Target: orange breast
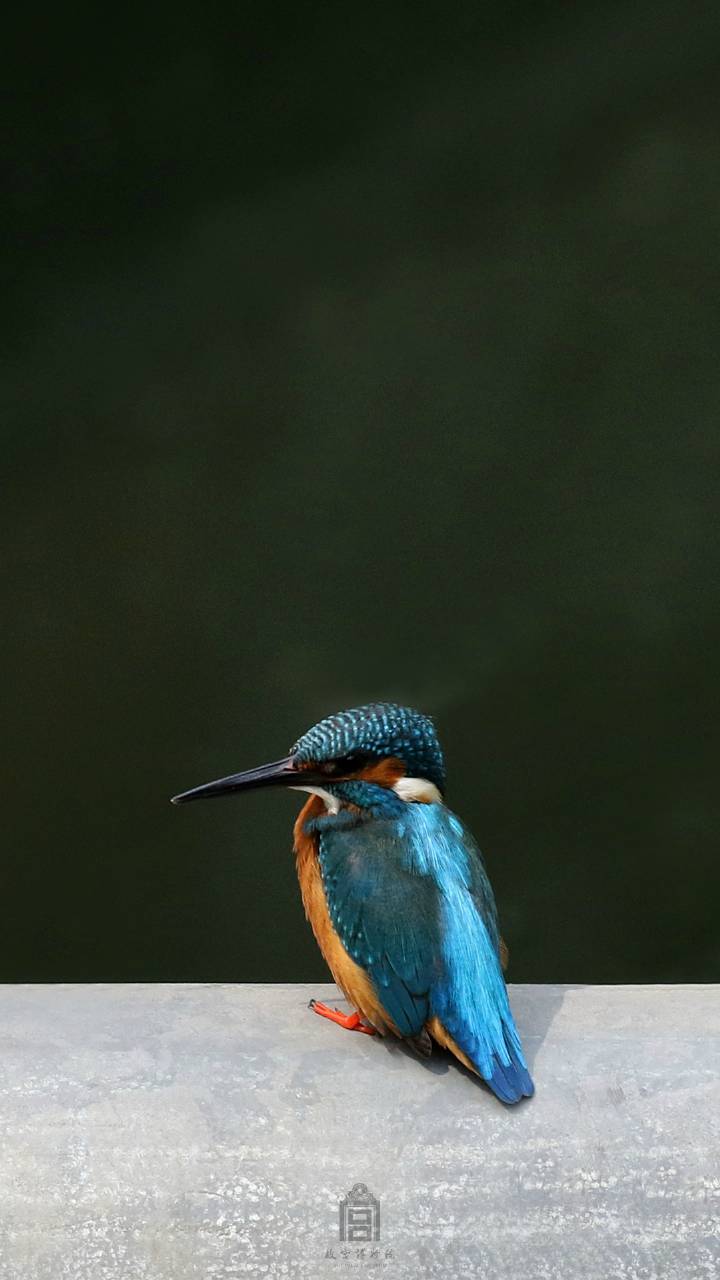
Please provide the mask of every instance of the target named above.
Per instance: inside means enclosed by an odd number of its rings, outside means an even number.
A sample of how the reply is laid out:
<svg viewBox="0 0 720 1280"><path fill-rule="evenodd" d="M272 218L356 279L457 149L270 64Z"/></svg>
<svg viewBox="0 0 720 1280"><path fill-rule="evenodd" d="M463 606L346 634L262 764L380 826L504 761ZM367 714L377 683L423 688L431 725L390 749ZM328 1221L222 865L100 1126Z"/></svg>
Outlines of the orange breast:
<svg viewBox="0 0 720 1280"><path fill-rule="evenodd" d="M304 909L321 951L336 983L360 1015L384 1034L388 1029L398 1035L394 1024L381 1005L374 987L367 973L349 956L333 926L330 918L319 865L317 838L304 832L304 825L308 818L320 815L325 809L320 797L312 796L303 808L295 824L294 839L297 872Z"/></svg>

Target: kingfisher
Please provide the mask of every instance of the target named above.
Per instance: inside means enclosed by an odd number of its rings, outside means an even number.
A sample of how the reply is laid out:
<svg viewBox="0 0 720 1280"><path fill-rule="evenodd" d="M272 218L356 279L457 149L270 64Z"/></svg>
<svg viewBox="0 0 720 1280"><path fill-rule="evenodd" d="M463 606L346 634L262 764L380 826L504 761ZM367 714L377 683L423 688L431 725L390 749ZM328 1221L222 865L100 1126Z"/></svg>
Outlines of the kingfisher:
<svg viewBox="0 0 720 1280"><path fill-rule="evenodd" d="M495 900L480 852L469 830L444 802L446 767L434 724L428 716L394 703L378 702L328 716L306 732L283 759L196 787L172 798L173 805L258 788L280 786L310 794L294 825L294 855L304 909L326 963L354 1012L348 1014L311 1000L315 1012L348 1029L398 1037L428 1057L435 1041L483 1080L503 1103L514 1104L535 1092L509 1005L503 972L508 954L499 932Z"/></svg>

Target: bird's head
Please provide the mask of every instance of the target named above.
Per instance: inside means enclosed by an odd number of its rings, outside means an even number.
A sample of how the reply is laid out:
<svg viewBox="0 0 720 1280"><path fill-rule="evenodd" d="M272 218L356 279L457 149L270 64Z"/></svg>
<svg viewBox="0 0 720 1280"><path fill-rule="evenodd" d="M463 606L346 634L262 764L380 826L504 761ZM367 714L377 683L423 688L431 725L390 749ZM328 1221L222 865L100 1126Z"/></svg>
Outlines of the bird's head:
<svg viewBox="0 0 720 1280"><path fill-rule="evenodd" d="M404 800L439 800L444 790L445 772L443 757L432 720L416 711L390 703L375 703L327 717L305 733L292 747L288 756L278 761L197 787L173 798L173 804L214 797L231 792L269 786L279 786L308 791L334 801L334 788L339 784L360 779L393 789Z"/></svg>

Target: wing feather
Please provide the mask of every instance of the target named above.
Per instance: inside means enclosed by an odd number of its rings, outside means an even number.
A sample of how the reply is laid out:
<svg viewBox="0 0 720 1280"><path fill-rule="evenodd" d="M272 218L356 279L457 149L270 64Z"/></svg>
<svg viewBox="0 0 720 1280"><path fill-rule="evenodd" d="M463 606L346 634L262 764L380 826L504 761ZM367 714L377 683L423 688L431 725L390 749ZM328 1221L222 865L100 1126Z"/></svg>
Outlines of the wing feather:
<svg viewBox="0 0 720 1280"><path fill-rule="evenodd" d="M509 1103L534 1092L509 1004L500 961L501 949L494 896L478 848L461 821L442 804L404 804L402 816L361 818L334 823L330 817L319 824L319 861L332 922L350 956L370 975L382 1004L403 1037L418 1036L427 1022L436 1017L498 1096Z"/></svg>

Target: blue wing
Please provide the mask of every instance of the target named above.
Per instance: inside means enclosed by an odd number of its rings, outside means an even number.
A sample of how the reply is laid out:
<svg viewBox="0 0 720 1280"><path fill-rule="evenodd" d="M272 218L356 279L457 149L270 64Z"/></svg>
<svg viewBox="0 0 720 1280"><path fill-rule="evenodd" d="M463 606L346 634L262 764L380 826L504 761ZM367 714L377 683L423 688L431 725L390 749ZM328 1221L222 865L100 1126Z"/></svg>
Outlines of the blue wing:
<svg viewBox="0 0 720 1280"><path fill-rule="evenodd" d="M437 890L430 878L417 875L407 863L400 822L391 818L375 818L347 825L327 819L320 830L319 859L331 920L348 953L371 977L382 1004L403 1036L411 1037L420 1033L430 1014L429 994L438 971L441 931Z"/></svg>
<svg viewBox="0 0 720 1280"><path fill-rule="evenodd" d="M499 938L494 897L477 846L459 819L441 804L402 804L402 812L366 819L340 815L318 820L320 866L331 919L348 953L371 977L382 1004L403 1036L417 1036L428 1019L435 1015L502 1101L513 1102L534 1092L509 1005L499 957Z"/></svg>

